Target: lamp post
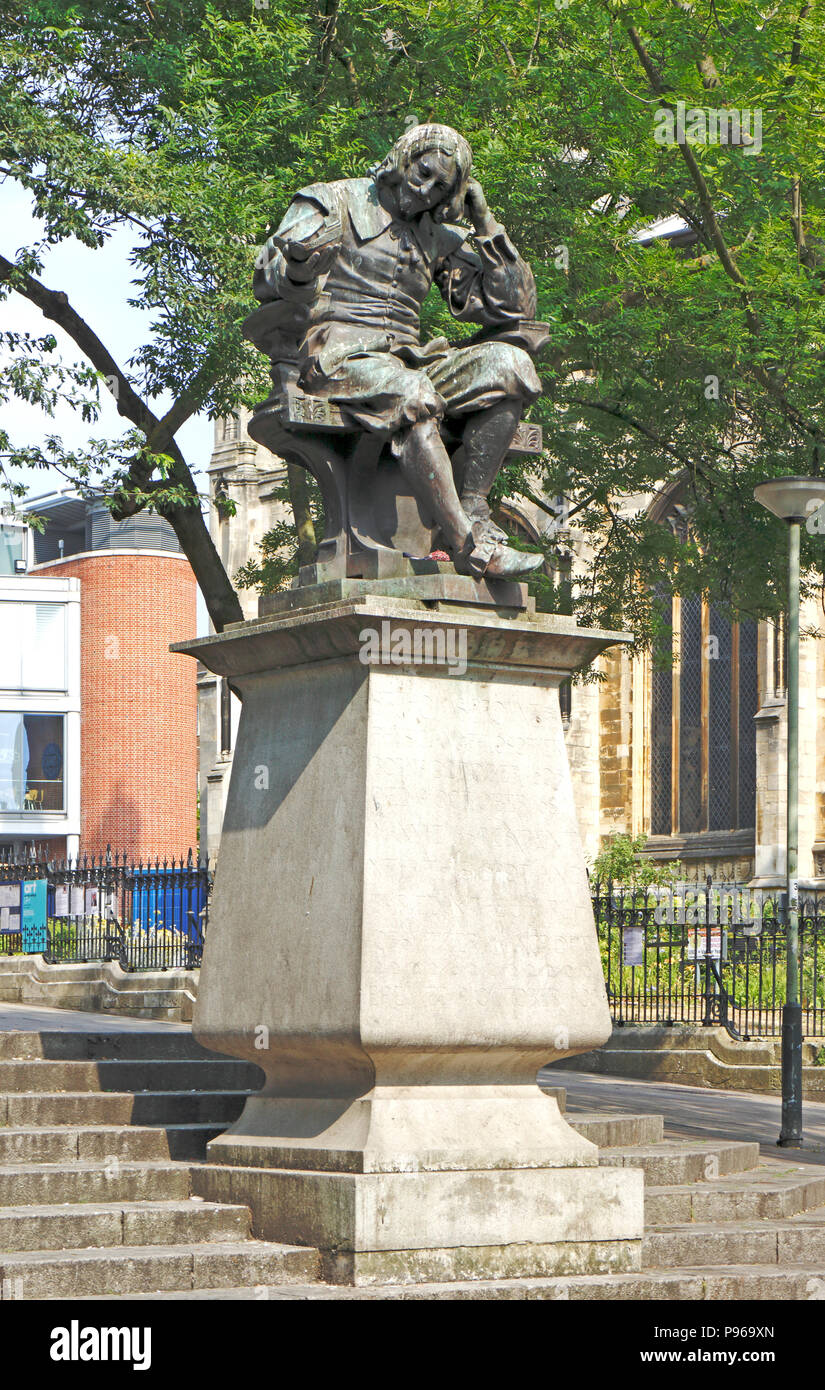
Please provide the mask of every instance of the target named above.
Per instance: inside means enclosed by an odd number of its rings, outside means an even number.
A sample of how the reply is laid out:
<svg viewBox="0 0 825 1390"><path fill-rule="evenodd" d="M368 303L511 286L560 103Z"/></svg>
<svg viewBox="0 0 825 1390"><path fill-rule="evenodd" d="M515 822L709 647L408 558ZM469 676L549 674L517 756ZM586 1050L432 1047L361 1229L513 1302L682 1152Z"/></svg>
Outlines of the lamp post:
<svg viewBox="0 0 825 1390"><path fill-rule="evenodd" d="M779 1146L800 1148L803 1142L802 1125L802 1015L800 991L798 861L799 700L800 552L801 528L816 505L825 503L825 479L788 476L769 480L754 488L754 496L765 508L789 524L789 540L787 718L787 835L786 846L787 908L786 943L786 1000L782 1010L782 1114Z"/></svg>

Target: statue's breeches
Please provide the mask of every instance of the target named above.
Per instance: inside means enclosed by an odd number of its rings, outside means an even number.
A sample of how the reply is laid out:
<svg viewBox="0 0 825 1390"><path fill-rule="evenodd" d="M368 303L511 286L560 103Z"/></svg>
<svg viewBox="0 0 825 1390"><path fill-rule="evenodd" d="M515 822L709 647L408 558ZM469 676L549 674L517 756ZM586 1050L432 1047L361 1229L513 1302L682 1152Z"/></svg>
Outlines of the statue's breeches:
<svg viewBox="0 0 825 1390"><path fill-rule="evenodd" d="M540 396L541 385L532 359L521 347L492 341L427 355L427 348L400 347L394 352L354 352L339 363L331 376L313 379L312 393L332 399L356 423L369 430L396 432L422 420L482 411L509 397L528 403Z"/></svg>

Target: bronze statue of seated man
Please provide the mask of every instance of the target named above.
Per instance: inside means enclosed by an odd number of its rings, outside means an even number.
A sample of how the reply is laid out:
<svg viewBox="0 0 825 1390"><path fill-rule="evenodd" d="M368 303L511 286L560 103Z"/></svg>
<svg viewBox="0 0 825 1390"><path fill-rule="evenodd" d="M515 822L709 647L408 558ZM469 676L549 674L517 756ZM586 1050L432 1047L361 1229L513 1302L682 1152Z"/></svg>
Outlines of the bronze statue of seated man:
<svg viewBox="0 0 825 1390"><path fill-rule="evenodd" d="M408 129L370 176L310 186L297 193L279 226L257 258L254 281L255 297L271 309L265 335L248 334L271 354L274 367L285 342L291 342L296 385L312 398L329 402L349 426L387 438L402 475L418 503L433 517L458 572L503 579L540 566L543 556L515 551L491 519L487 496L509 450L525 407L541 394L540 381L528 350L546 336L534 322L536 295L533 273L490 212L481 186L471 175L472 153L464 137L446 126L430 124ZM490 338L455 347L442 338L420 343L420 308L434 280L455 318L480 324ZM453 463L441 430L459 432L463 444L460 489L456 485ZM455 225L463 217L473 228Z"/></svg>

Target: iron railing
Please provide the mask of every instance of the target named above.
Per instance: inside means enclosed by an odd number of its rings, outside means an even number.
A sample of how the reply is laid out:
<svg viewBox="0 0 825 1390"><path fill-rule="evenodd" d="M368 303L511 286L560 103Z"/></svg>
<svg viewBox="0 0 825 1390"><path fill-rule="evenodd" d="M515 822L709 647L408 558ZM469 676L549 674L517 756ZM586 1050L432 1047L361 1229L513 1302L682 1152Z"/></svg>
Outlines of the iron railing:
<svg viewBox="0 0 825 1390"><path fill-rule="evenodd" d="M104 856L55 861L34 850L24 855L0 858L0 954L17 954L24 950L20 916L22 884L35 879L47 880L47 917L45 959L52 963L72 963L105 960L117 961L125 970L194 969L200 964L208 916L211 876L207 863L189 852L186 858L135 862L125 854L107 852Z"/></svg>
<svg viewBox="0 0 825 1390"><path fill-rule="evenodd" d="M723 1025L734 1038L781 1036L781 1008L785 1001L786 943L786 895L779 890L751 890L743 885L707 880L701 884L683 882L636 888L597 882L590 885L611 1012L617 1024L641 1023ZM800 888L800 970L804 1033L811 1038L825 1034L825 891Z"/></svg>

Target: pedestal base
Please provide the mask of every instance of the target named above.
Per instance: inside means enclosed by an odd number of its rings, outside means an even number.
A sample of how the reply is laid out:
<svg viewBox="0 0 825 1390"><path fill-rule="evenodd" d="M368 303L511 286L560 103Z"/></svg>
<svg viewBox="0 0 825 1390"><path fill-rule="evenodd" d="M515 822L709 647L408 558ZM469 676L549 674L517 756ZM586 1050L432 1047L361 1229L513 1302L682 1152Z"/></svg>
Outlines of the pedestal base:
<svg viewBox="0 0 825 1390"><path fill-rule="evenodd" d="M528 1277L638 1270L641 1262L643 1172L635 1168L550 1168L486 1171L347 1174L210 1165L193 1170L193 1191L207 1200L246 1204L253 1211L253 1234L262 1239L315 1246L322 1251L322 1275L328 1282L364 1284Z"/></svg>
<svg viewBox="0 0 825 1390"><path fill-rule="evenodd" d="M209 1144L209 1165L194 1172L200 1195L246 1203L260 1237L321 1248L329 1278L369 1282L533 1276L637 1268L642 1230L642 1174L632 1169L599 1169L597 1149L573 1130L535 1081L540 1066L603 1044L611 1025L559 714L558 686L572 671L623 635L582 631L571 619L502 608L506 590L468 595L437 574L426 579L426 596L326 587L316 607L295 591L277 612L182 646L241 690L243 706L211 907L193 1032L206 1046L259 1064L268 1080L229 1131Z"/></svg>
<svg viewBox="0 0 825 1390"><path fill-rule="evenodd" d="M206 1151L210 1161L251 1166L358 1173L575 1167L596 1167L598 1148L571 1128L561 1114L555 1099L542 1093L535 1083L516 1086L478 1084L469 1074L462 1085L380 1086L357 1098L258 1095L248 1098L241 1116L226 1133L211 1141Z"/></svg>

